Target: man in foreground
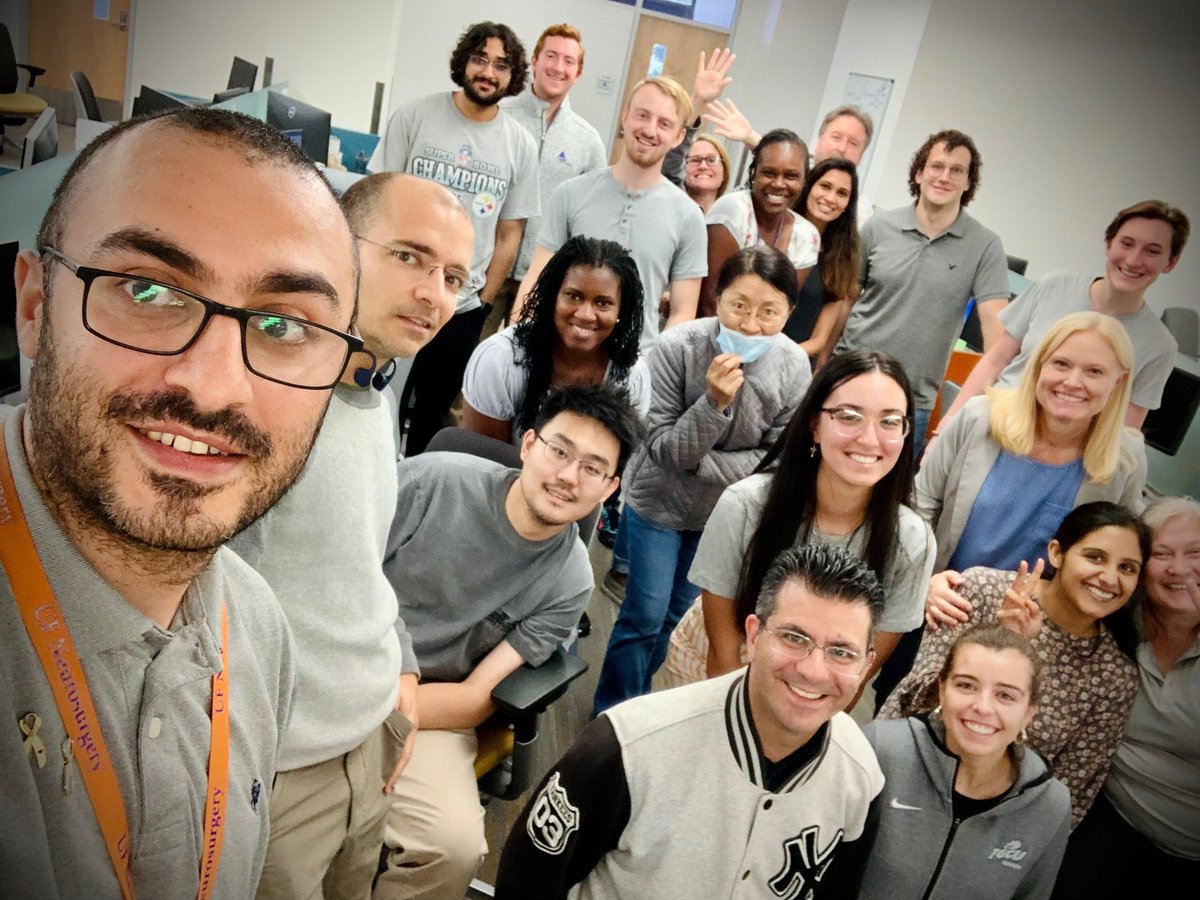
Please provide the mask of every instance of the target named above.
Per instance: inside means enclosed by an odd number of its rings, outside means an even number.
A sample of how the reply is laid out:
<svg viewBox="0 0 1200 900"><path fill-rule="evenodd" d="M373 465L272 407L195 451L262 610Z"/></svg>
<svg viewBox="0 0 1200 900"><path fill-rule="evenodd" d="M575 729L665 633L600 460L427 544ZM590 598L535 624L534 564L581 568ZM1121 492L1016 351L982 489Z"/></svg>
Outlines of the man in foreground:
<svg viewBox="0 0 1200 900"><path fill-rule="evenodd" d="M883 776L862 732L841 710L855 694L872 658L872 633L884 600L877 579L861 561L825 544L809 544L783 552L766 575L755 612L746 621L748 667L711 680L626 701L601 714L549 774L514 827L501 858L496 890L497 898L564 898L575 886L590 898L690 897L856 897L863 863L873 840Z"/></svg>
<svg viewBox="0 0 1200 900"><path fill-rule="evenodd" d="M27 404L5 418L0 533L0 747L0 885L28 897L248 897L254 893L266 850L271 780L292 704L295 658L286 622L266 582L222 544L265 512L300 474L337 379L361 342L345 333L352 321L357 273L352 236L330 188L295 146L265 124L232 113L191 108L115 126L80 153L60 184L38 234L39 252L23 251L16 264L18 338L22 352L34 359Z"/></svg>

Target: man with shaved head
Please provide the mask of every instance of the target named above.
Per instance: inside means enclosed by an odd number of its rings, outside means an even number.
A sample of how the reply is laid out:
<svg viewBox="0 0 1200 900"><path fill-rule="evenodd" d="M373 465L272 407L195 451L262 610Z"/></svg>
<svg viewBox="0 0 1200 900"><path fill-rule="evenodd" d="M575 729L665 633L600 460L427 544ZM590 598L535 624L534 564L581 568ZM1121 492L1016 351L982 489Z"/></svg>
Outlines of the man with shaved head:
<svg viewBox="0 0 1200 900"><path fill-rule="evenodd" d="M378 371L351 363L341 379L308 463L292 490L265 516L235 540L233 547L265 577L278 596L297 642L298 680L293 717L284 738L272 799L271 838L258 896L264 898L363 898L369 893L382 846L387 790L399 776L412 751L418 672L411 640L399 618L396 596L381 567L398 494L393 415L382 394L396 358L413 357L454 314L456 296L468 279L473 239L471 218L450 191L430 181L397 173L380 173L354 182L341 201L359 247L361 270L357 325L368 349L378 358Z"/></svg>
<svg viewBox="0 0 1200 900"><path fill-rule="evenodd" d="M354 240L330 187L293 144L264 124L233 113L192 108L119 124L81 151L64 177L39 231L37 249L22 251L15 266L19 347L34 360L26 404L5 417L0 458L0 766L0 882L4 893L30 897L245 897L253 895L267 848L272 774L291 711L296 658L284 615L266 582L223 544L271 506L301 472L338 378L362 342L350 334L357 278Z"/></svg>

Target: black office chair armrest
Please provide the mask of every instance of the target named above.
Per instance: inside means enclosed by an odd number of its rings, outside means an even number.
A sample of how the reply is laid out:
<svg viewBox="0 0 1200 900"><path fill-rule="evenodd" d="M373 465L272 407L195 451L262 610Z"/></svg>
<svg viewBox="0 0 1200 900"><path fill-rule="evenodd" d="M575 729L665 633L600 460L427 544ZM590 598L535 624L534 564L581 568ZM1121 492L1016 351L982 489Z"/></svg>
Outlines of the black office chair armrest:
<svg viewBox="0 0 1200 900"><path fill-rule="evenodd" d="M578 656L569 654L558 647L548 660L539 667L525 665L510 674L493 689L491 697L501 711L517 719L542 712L565 692L570 683L589 669L587 662Z"/></svg>
<svg viewBox="0 0 1200 900"><path fill-rule="evenodd" d="M33 65L16 63L17 68L26 70L29 74L29 81L27 85L27 89L33 87L37 78L46 72L46 68Z"/></svg>

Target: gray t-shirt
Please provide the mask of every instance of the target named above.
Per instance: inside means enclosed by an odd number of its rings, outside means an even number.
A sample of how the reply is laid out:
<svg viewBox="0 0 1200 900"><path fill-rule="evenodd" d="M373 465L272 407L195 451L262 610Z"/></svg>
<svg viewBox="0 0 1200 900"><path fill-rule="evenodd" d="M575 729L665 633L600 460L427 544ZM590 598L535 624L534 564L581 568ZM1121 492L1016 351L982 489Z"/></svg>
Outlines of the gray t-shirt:
<svg viewBox="0 0 1200 900"><path fill-rule="evenodd" d="M911 381L917 410L932 410L954 344L961 331L967 306L972 297L978 302L1010 298L1007 263L999 237L973 219L964 209L950 227L932 240L922 233L915 218L915 205L877 213L862 228L862 294L854 304L835 352L858 349L884 351L901 361Z"/></svg>
<svg viewBox="0 0 1200 900"><path fill-rule="evenodd" d="M701 278L707 274L707 234L703 215L694 201L664 178L653 187L637 192L628 191L613 178L611 167L565 181L546 202L537 243L553 252L558 250L571 236L583 235L615 241L628 250L635 261L643 283L645 300L641 354L645 354L659 334L657 307L660 299L671 281Z"/></svg>
<svg viewBox="0 0 1200 900"><path fill-rule="evenodd" d="M574 523L545 541L529 541L514 530L505 511L505 496L519 472L465 453L429 452L400 462L397 508L383 569L396 590L401 613L409 630L424 681L462 681L488 652L506 638L528 664L539 665L570 635L589 599L594 583L589 559Z"/></svg>
<svg viewBox="0 0 1200 900"><path fill-rule="evenodd" d="M455 106L452 93L438 93L415 100L395 110L368 166L371 172L401 171L437 182L453 191L472 218L475 234L469 283L459 294L456 313L480 307L478 293L484 284L495 245L497 219L526 219L539 214L537 151L532 136L504 111L488 122L475 122L463 116Z"/></svg>
<svg viewBox="0 0 1200 900"><path fill-rule="evenodd" d="M488 417L502 421L512 421L512 441L518 444L522 433L517 419L524 400L529 379L526 369L517 363L517 349L513 336L515 330L514 326L502 330L480 343L472 353L465 372L462 391L464 399L475 410ZM636 410L644 417L649 408L651 393L649 372L645 361L640 358L629 371L624 385ZM606 372L605 381L611 382L611 362Z"/></svg>
<svg viewBox="0 0 1200 900"><path fill-rule="evenodd" d="M299 664L295 709L282 749L280 770L290 770L330 760L360 745L387 717L395 705L400 671L418 672L409 637L397 619L397 598L381 567L396 502L396 449L392 435L393 413L380 392L337 385L306 466L293 486L270 511L229 544L264 577L278 596L296 640Z"/></svg>
<svg viewBox="0 0 1200 900"><path fill-rule="evenodd" d="M1071 313L1094 310L1090 297L1090 287L1096 279L1068 272L1053 272L1037 280L1000 313L1000 321L1006 331L1021 344L1019 353L998 377L997 387L1015 387L1027 362L1048 330L1061 318ZM1113 316L1123 325L1131 340L1135 352L1130 403L1152 410L1160 407L1163 389L1174 367L1177 345L1173 335L1149 306L1144 304L1134 313Z"/></svg>
<svg viewBox="0 0 1200 900"><path fill-rule="evenodd" d="M80 657L123 800L129 832L134 887L139 898L195 897L205 832L203 822L210 749L212 678L222 667L219 643L222 604L226 605L229 631L230 764L224 838L213 897L239 900L253 896L263 865L269 833L269 801L279 748L290 716L297 659L284 614L266 582L228 548L219 549L206 569L191 582L170 629L164 629L135 608L97 574L60 529L33 482L21 447L22 407L4 422L9 461L31 535ZM84 749L78 746L68 773L72 790L64 792L62 745L67 735L49 684L19 614L7 574L0 567L0 799L0 894L34 898L81 897L119 900L121 893L79 766L87 763ZM47 750L44 768L26 748L17 721L30 712L41 717L37 735Z"/></svg>
<svg viewBox="0 0 1200 900"><path fill-rule="evenodd" d="M735 598L744 559L760 520L772 479L771 473L758 473L733 484L724 491L705 526L688 578L696 586L718 596ZM929 525L907 506L901 506L896 553L884 578L885 607L877 627L880 632L908 632L923 622L924 602L935 554L935 542ZM842 548L862 559L868 535L866 527L847 535L830 535L813 526L809 542L821 542Z"/></svg>
<svg viewBox="0 0 1200 900"><path fill-rule="evenodd" d="M571 108L569 96L564 98L552 122L546 125L546 113L549 104L535 96L531 86L520 95L503 99L499 105L529 132L538 148L539 166L539 194L544 202L566 179L602 168L607 164L603 141L595 128ZM511 276L517 280L524 278L532 257L540 224L540 216L530 216Z"/></svg>

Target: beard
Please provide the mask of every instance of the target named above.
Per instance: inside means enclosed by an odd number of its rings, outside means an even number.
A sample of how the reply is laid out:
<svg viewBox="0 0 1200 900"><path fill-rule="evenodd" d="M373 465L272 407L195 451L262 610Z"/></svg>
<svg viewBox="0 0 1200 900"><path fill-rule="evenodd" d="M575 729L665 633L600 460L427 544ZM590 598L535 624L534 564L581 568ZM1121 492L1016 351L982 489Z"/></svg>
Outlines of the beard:
<svg viewBox="0 0 1200 900"><path fill-rule="evenodd" d="M148 570L155 554L198 554L206 558L225 542L266 512L300 474L315 439L315 429L306 439L296 435L278 443L240 411L230 408L209 412L201 411L186 391L179 389L142 394L124 393L103 396L93 375L61 366L47 321L39 341L37 362L31 375L25 425L32 452L30 466L49 506L69 533L82 528L88 538L107 543L137 557ZM243 457L244 472L233 484L207 485L187 478L150 471L118 475L115 447L125 440L126 420L167 420L224 437ZM230 514L218 516L206 508L206 501L223 491L241 491L241 505ZM132 497L148 488L153 503L138 504ZM144 484L131 484L130 479L144 479Z"/></svg>
<svg viewBox="0 0 1200 900"><path fill-rule="evenodd" d="M495 90L489 95L481 95L477 91L473 80L464 79L463 89L464 93L469 100L475 104L482 107L490 107L496 105L503 97L505 92L501 88L499 83L494 82L495 86Z"/></svg>

